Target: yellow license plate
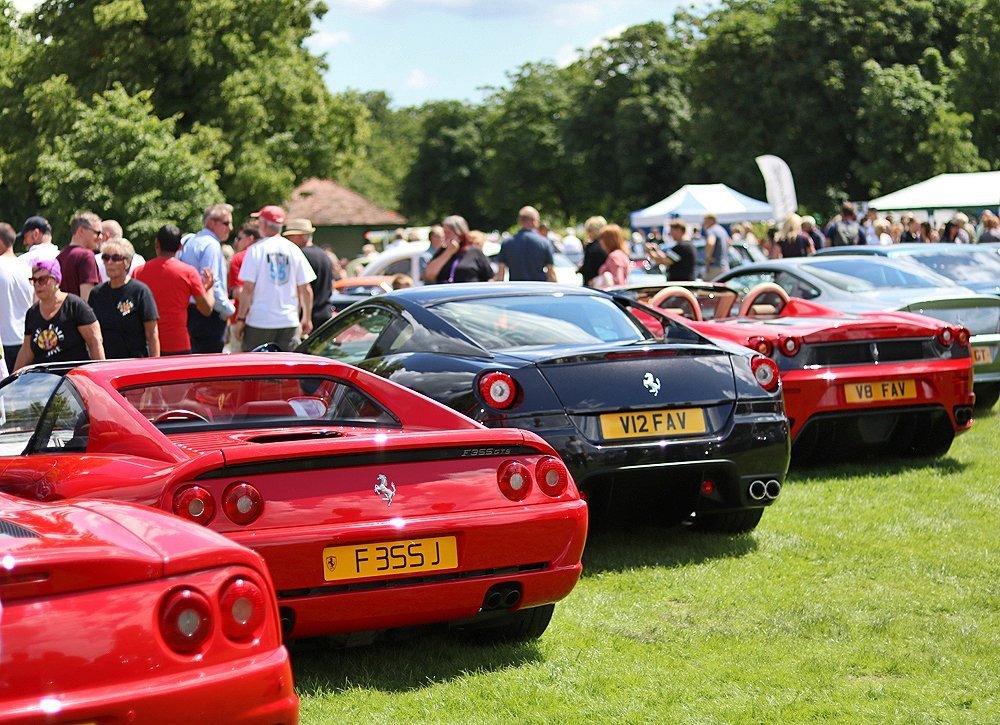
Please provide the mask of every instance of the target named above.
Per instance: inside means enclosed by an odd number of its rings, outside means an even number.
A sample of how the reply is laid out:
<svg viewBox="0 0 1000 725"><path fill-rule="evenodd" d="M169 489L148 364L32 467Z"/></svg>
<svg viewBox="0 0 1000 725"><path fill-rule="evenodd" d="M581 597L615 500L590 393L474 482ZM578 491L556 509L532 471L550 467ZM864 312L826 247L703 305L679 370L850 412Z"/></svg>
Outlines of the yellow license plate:
<svg viewBox="0 0 1000 725"><path fill-rule="evenodd" d="M973 346L973 357L975 365L991 364L994 360L994 348L991 346Z"/></svg>
<svg viewBox="0 0 1000 725"><path fill-rule="evenodd" d="M703 434L707 429L704 411L700 408L675 409L603 414L600 419L602 437L607 440L646 437L668 437Z"/></svg>
<svg viewBox="0 0 1000 725"><path fill-rule="evenodd" d="M422 572L456 569L458 565L456 536L327 547L323 551L322 563L326 582Z"/></svg>
<svg viewBox="0 0 1000 725"><path fill-rule="evenodd" d="M844 386L847 403L863 403L881 401L889 401L913 399L917 397L915 380L909 379L904 380L852 383Z"/></svg>

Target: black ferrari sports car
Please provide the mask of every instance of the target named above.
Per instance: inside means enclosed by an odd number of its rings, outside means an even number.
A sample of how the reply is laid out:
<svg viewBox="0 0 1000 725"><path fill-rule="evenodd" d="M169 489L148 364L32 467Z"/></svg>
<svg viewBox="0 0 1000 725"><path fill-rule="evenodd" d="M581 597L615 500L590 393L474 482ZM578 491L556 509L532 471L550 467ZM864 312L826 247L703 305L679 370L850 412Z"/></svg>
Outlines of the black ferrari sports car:
<svg viewBox="0 0 1000 725"><path fill-rule="evenodd" d="M595 290L538 283L436 285L400 290L357 303L320 327L296 350L351 363L437 400L487 426L525 428L542 436L559 452L592 505L600 510L654 512L658 520L671 523L689 519L700 529L735 532L754 529L764 509L779 495L789 461L789 430L783 407L777 368L771 360L740 346L712 342L677 320L634 301Z"/></svg>

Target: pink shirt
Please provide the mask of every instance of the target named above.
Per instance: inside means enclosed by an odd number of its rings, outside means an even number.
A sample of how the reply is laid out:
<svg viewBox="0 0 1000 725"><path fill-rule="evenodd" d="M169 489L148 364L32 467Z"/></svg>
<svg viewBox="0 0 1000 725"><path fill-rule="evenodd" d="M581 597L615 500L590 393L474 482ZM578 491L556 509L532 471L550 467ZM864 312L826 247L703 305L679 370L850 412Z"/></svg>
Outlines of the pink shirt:
<svg viewBox="0 0 1000 725"><path fill-rule="evenodd" d="M611 252L604 263L599 270L599 274L606 272L610 273L612 277L614 285L622 285L627 284L630 262L628 255L623 251L616 249Z"/></svg>

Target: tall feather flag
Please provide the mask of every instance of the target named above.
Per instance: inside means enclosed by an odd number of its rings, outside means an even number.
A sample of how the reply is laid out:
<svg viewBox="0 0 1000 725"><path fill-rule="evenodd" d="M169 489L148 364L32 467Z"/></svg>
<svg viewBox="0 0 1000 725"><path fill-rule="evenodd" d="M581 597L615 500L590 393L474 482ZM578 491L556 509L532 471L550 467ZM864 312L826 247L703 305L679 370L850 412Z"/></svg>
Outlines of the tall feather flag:
<svg viewBox="0 0 1000 725"><path fill-rule="evenodd" d="M764 178L766 187L766 197L773 210L776 220L780 222L790 213L795 212L798 206L792 173L786 162L779 157L772 155L757 156L755 160Z"/></svg>

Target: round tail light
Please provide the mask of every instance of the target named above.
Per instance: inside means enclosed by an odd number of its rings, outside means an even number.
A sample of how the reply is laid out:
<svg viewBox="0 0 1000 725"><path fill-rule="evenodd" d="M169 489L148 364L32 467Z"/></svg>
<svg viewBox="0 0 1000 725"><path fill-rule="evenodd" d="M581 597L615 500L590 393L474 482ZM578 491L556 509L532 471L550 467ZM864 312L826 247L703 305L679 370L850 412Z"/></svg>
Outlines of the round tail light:
<svg viewBox="0 0 1000 725"><path fill-rule="evenodd" d="M539 487L542 492L552 497L559 497L567 490L569 482L569 473L564 463L555 457L545 456L536 464L536 478Z"/></svg>
<svg viewBox="0 0 1000 725"><path fill-rule="evenodd" d="M253 581L243 578L237 578L224 585L220 596L221 626L226 637L233 641L246 642L260 636L266 618L267 600L261 588Z"/></svg>
<svg viewBox="0 0 1000 725"><path fill-rule="evenodd" d="M237 525L246 525L252 523L261 515L264 505L263 497L256 488L245 482L236 482L228 487L223 496L223 509L227 517Z"/></svg>
<svg viewBox="0 0 1000 725"><path fill-rule="evenodd" d="M514 405L518 391L516 383L509 374L498 372L493 372L485 375L480 379L478 387L480 394L486 403L492 407L499 409L506 409Z"/></svg>
<svg viewBox="0 0 1000 725"><path fill-rule="evenodd" d="M751 362L751 366L753 374L756 380L761 387L768 392L772 392L776 390L780 382L778 366L771 358L762 357L754 357Z"/></svg>
<svg viewBox="0 0 1000 725"><path fill-rule="evenodd" d="M747 347L765 356L770 356L773 351L773 345L767 338L759 336L748 338Z"/></svg>
<svg viewBox="0 0 1000 725"><path fill-rule="evenodd" d="M527 497L531 484L531 476L528 468L517 461L507 461L498 468L498 486L505 497L513 501L522 501Z"/></svg>
<svg viewBox="0 0 1000 725"><path fill-rule="evenodd" d="M959 346L966 347L968 346L970 342L971 334L967 327L959 327L956 333L956 342Z"/></svg>
<svg viewBox="0 0 1000 725"><path fill-rule="evenodd" d="M801 343L799 339L795 337L782 337L779 342L779 349L786 357L793 357L798 353L801 347Z"/></svg>
<svg viewBox="0 0 1000 725"><path fill-rule="evenodd" d="M936 336L939 344L946 348L950 347L955 342L955 331L950 327L945 326L939 329Z"/></svg>
<svg viewBox="0 0 1000 725"><path fill-rule="evenodd" d="M211 634L212 630L212 610L208 599L199 591L189 588L174 590L165 600L160 610L160 628L164 640L171 649L182 654L191 654L201 649Z"/></svg>
<svg viewBox="0 0 1000 725"><path fill-rule="evenodd" d="M208 490L196 485L192 485L180 489L174 493L172 509L174 514L203 525L210 523L215 513L215 500Z"/></svg>

